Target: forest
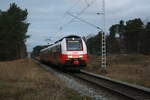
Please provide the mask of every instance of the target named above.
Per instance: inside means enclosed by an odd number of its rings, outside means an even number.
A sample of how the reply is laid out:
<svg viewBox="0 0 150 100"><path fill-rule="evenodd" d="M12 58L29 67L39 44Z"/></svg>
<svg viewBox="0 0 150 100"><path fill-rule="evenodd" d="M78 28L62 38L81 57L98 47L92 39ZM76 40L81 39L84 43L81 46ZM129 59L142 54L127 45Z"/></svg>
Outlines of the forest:
<svg viewBox="0 0 150 100"><path fill-rule="evenodd" d="M144 55L150 54L150 22L147 22L145 25L143 22L140 18L136 18L131 20L126 21L126 22L122 20L117 24L111 26L109 30L109 35L106 35L107 53L108 54L142 54L146 54ZM102 32L99 32L96 36L92 36L87 39L87 44L88 50L90 54L100 55L101 53L101 36Z"/></svg>
<svg viewBox="0 0 150 100"><path fill-rule="evenodd" d="M5 11L0 10L0 61L12 60L17 59L23 58L27 56L27 52L25 43L27 38L29 38L29 35L26 34L29 26L29 23L26 21L28 13L26 8L24 10L19 7L14 3L11 3L9 9Z"/></svg>

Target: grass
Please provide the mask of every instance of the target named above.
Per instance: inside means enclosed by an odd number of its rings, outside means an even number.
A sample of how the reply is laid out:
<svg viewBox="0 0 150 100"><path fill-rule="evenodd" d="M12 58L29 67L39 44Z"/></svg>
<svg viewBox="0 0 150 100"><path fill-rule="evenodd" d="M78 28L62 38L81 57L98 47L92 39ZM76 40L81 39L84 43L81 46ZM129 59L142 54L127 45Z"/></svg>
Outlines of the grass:
<svg viewBox="0 0 150 100"><path fill-rule="evenodd" d="M124 81L130 83L141 85L146 87L150 87L150 56L148 56L132 54L133 55L112 55L107 57L107 72L106 74L102 73L101 74L100 67L101 61L100 57L96 56L92 56L92 55L89 56L90 62L87 68L85 69L87 70L95 73L104 75L118 80Z"/></svg>
<svg viewBox="0 0 150 100"><path fill-rule="evenodd" d="M61 81L55 76L49 72L48 72L35 63L30 59L24 59L20 60L4 62L0 62L0 100L86 100L87 97L81 96L75 91L71 89L68 89L65 84Z"/></svg>

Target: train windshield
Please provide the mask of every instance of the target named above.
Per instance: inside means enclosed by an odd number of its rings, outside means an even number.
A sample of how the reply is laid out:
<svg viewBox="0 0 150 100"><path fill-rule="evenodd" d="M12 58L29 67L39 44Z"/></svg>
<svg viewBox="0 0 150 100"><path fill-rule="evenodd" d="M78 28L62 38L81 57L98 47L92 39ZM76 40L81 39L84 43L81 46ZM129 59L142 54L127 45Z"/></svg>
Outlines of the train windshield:
<svg viewBox="0 0 150 100"><path fill-rule="evenodd" d="M67 43L67 50L82 50L82 45L81 40L68 40Z"/></svg>

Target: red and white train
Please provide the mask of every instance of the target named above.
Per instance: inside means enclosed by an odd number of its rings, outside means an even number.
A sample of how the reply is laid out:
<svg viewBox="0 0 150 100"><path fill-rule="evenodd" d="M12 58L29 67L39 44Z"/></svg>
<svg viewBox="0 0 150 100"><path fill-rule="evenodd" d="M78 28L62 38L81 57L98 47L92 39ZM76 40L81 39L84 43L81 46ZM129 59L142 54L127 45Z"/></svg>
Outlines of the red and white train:
<svg viewBox="0 0 150 100"><path fill-rule="evenodd" d="M87 65L88 61L88 57L86 44L84 40L79 36L73 35L69 36L67 36L58 41L54 42L56 43L52 45L46 48L45 48L40 51L40 60L44 62L51 63L55 65L61 66L62 68L67 69L79 69L83 68Z"/></svg>

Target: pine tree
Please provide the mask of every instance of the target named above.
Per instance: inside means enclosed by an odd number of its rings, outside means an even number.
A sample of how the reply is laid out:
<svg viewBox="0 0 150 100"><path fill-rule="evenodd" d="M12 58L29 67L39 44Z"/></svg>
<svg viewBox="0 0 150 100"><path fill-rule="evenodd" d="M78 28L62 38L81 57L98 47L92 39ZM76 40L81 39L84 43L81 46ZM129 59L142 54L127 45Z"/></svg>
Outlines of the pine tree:
<svg viewBox="0 0 150 100"><path fill-rule="evenodd" d="M29 25L30 24L26 22L27 16L28 14L27 9L23 10L14 3L12 4L10 4L10 8L6 11L1 11L0 16L0 50L0 60L10 60L22 58L26 56L26 48L25 43L26 39L30 36L26 35L26 33Z"/></svg>

